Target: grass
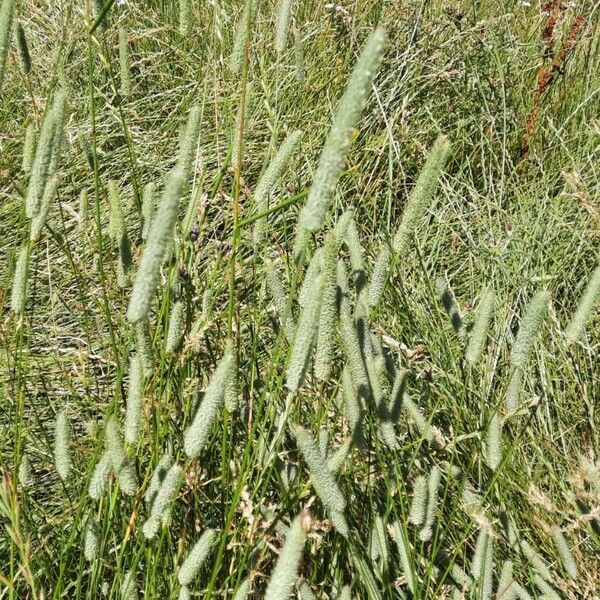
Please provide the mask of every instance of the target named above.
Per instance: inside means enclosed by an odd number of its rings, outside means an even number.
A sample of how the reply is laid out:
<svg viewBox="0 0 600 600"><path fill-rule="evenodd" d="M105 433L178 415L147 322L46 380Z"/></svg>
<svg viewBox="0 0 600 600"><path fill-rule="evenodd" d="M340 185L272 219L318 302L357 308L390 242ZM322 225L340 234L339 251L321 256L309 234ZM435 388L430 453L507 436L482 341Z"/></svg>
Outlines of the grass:
<svg viewBox="0 0 600 600"><path fill-rule="evenodd" d="M23 73L12 35L0 95L0 311L0 466L0 598L121 598L126 587L149 599L179 596L178 570L204 532L215 529L214 542L189 587L195 597L232 598L250 582L250 597L263 597L266 590L310 589L318 598L336 598L348 584L353 598L486 598L490 577L494 593L504 572L533 597L593 598L600 588L599 362L600 322L595 304L576 343L564 334L600 258L599 88L600 20L596 3L562 7L522 2L388 2L368 0L333 5L317 0L292 3L293 22L283 49L274 47L279 3L258 1L237 73L231 57L244 2L181 3L190 21L181 25L178 2L109 3L94 12L95 2L17 2L14 19L22 25L31 57L31 70ZM351 275L335 324L332 367L325 382L314 376L310 358L301 388L292 394L285 385L291 351L290 318L300 321L298 297L307 268L292 256L297 223L336 110L364 42L378 24L388 32L384 54L321 231L307 239L310 254L323 245L345 209L353 208L367 273L351 272L346 243L338 251ZM132 282L144 251L142 205L145 185L153 182L157 201L177 161L181 131L193 106L198 107L199 132L189 186L181 198L174 243L169 247L149 313L149 339L143 348L127 313L132 288L120 281L120 246L109 235L111 180L119 192L132 254ZM29 178L21 167L26 130L33 122L36 132L61 85L69 94L57 192L38 242L29 244L28 294L22 315L11 311L11 291L18 257L31 232L25 206ZM392 259L390 278L377 305L367 309L355 284L370 277L381 249L391 244L413 186L439 133L447 136L452 148L441 179L406 251ZM124 418L133 352L152 354L152 366L144 365L142 421L137 443L125 445L138 485L125 496L113 473L98 501L88 497L89 482L105 447L105 424ZM188 459L182 442L217 365L228 348L237 356L238 411L222 400L199 457ZM518 410L504 410L511 377L511 352L531 299L544 288L551 300L520 373ZM154 538L142 535L152 505L144 498L155 469L168 453L184 471L183 481ZM454 329L435 282L440 279L470 332L480 301L493 291L493 309L481 359L466 361L469 334ZM304 133L266 203L252 193L281 144L296 129ZM439 476L436 501L427 514L428 540L409 519L415 483ZM369 388L354 400L341 375L354 339ZM61 480L54 461L56 418L65 412L70 433L70 472ZM171 314L183 302L181 344L167 348ZM275 268L288 305L272 298L267 269ZM90 522L97 537L96 559L87 561L84 553ZM309 462L298 449L296 431L313 437ZM353 400L366 413L353 432L348 408ZM291 565L276 563L291 527ZM343 496L347 536L331 497ZM89 194L89 218L80 219L80 192ZM489 437L489 425L503 434L500 447ZM252 242L255 223L262 225L260 246ZM130 82L121 82L120 65L130 66ZM19 468L26 454L31 472ZM491 575L474 568L492 564Z"/></svg>

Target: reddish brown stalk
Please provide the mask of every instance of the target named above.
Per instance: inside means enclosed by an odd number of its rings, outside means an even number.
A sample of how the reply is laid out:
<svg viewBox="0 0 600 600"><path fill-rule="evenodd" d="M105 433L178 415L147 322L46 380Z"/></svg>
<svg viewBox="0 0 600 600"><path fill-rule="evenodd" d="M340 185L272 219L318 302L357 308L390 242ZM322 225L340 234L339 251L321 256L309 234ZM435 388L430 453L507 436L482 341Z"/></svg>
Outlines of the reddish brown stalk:
<svg viewBox="0 0 600 600"><path fill-rule="evenodd" d="M564 44L559 53L555 55L557 41L555 36L556 26L562 14L560 10L560 1L554 0L543 6L543 11L550 13L545 26L541 33L541 37L545 44L542 54L542 61L546 58L553 58L547 67L543 63L538 72L536 87L534 91L531 109L525 120L525 131L521 145L521 159L528 154L532 139L534 138L543 94L547 91L557 76L563 72L565 64L578 39L579 33L584 21L583 15L577 15L570 27L570 31Z"/></svg>

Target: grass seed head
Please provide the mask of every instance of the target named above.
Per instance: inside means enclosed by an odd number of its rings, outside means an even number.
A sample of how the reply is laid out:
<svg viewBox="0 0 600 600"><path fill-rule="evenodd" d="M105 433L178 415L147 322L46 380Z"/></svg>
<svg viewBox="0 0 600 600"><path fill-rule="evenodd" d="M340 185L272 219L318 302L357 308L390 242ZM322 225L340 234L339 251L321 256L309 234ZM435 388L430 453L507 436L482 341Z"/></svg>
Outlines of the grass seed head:
<svg viewBox="0 0 600 600"><path fill-rule="evenodd" d="M124 27L120 27L118 32L119 38L119 57L120 79L120 92L123 97L126 97L130 95L132 86L131 77L130 55L128 37L128 32Z"/></svg>
<svg viewBox="0 0 600 600"><path fill-rule="evenodd" d="M335 236L332 231L328 236L323 247L322 268L322 292L318 326L315 359L315 376L322 381L327 381L331 373L335 356L337 309L337 266L338 244Z"/></svg>
<svg viewBox="0 0 600 600"><path fill-rule="evenodd" d="M450 152L450 145L447 137L440 135L436 140L430 152L425 164L418 177L415 186L410 194L399 226L393 240L393 249L396 255L404 256L431 202L446 162Z"/></svg>
<svg viewBox="0 0 600 600"><path fill-rule="evenodd" d="M208 529L201 535L200 539L196 542L180 569L178 575L178 580L181 586L185 586L190 585L193 581L212 548L218 540L218 532L214 529Z"/></svg>
<svg viewBox="0 0 600 600"><path fill-rule="evenodd" d="M292 10L293 0L279 0L279 3L276 21L275 36L275 49L277 53L281 53L285 50L288 33L292 16Z"/></svg>
<svg viewBox="0 0 600 600"><path fill-rule="evenodd" d="M559 526L554 526L552 530L552 536L564 570L571 579L575 580L578 576L578 566L567 540Z"/></svg>
<svg viewBox="0 0 600 600"><path fill-rule="evenodd" d="M57 472L62 480L66 481L71 472L72 466L70 443L70 439L71 433L67 415L65 409L57 415L55 423L54 454L54 460Z"/></svg>
<svg viewBox="0 0 600 600"><path fill-rule="evenodd" d="M24 313L26 305L29 275L30 253L30 243L25 243L20 249L14 273L11 300L11 309L15 314L20 315Z"/></svg>
<svg viewBox="0 0 600 600"><path fill-rule="evenodd" d="M550 294L545 290L540 290L534 296L528 306L521 322L517 336L511 352L511 365L512 369L517 369L524 370L526 366L538 333L547 314L550 300Z"/></svg>
<svg viewBox="0 0 600 600"><path fill-rule="evenodd" d="M20 21L17 21L15 29L15 40L22 72L26 75L30 73L32 65L31 58L24 29Z"/></svg>
<svg viewBox="0 0 600 600"><path fill-rule="evenodd" d="M470 333L466 353L466 359L472 366L478 363L484 351L489 332L495 305L495 296L493 290L488 289L483 295L479 302L475 315L473 327Z"/></svg>
<svg viewBox="0 0 600 600"><path fill-rule="evenodd" d="M288 600L293 590L299 569L306 538L306 534L301 522L301 517L297 516L290 526L286 535L285 541L275 566L272 572L265 594L265 600Z"/></svg>
<svg viewBox="0 0 600 600"><path fill-rule="evenodd" d="M30 173L33 164L36 144L36 136L35 125L32 121L27 127L25 133L25 137L23 146L22 161L22 169L26 174Z"/></svg>
<svg viewBox="0 0 600 600"><path fill-rule="evenodd" d="M93 519L89 519L85 527L84 546L84 556L88 562L92 562L97 558L99 547L99 535L97 523Z"/></svg>
<svg viewBox="0 0 600 600"><path fill-rule="evenodd" d="M10 37L14 13L15 0L2 0L0 7L0 90L1 92L4 76L6 60L10 43Z"/></svg>
<svg viewBox="0 0 600 600"><path fill-rule="evenodd" d="M100 457L93 470L89 485L88 492L90 498L97 500L101 497L106 489L111 471L112 470L108 451L105 451Z"/></svg>
<svg viewBox="0 0 600 600"><path fill-rule="evenodd" d="M129 383L127 397L124 427L125 439L128 443L133 444L137 442L142 418L142 408L144 385L144 371L142 359L137 352L130 358Z"/></svg>
<svg viewBox="0 0 600 600"><path fill-rule="evenodd" d="M180 200L185 183L184 174L178 170L174 170L169 176L160 202L150 228L146 244L135 279L130 299L127 315L128 320L133 323L138 322L147 317L153 297L157 290L160 276L160 270L169 245L173 240L174 227Z"/></svg>
<svg viewBox="0 0 600 600"><path fill-rule="evenodd" d="M213 423L224 402L224 392L226 384L235 366L235 357L230 349L224 354L212 376L198 409L184 435L184 450L189 457L194 458L198 456L206 444Z"/></svg>
<svg viewBox="0 0 600 600"><path fill-rule="evenodd" d="M334 512L343 513L346 505L345 499L333 475L327 467L325 460L321 454L315 441L310 432L298 425L293 428L293 432L299 449L308 467L315 490L319 498L325 507L332 513Z"/></svg>
<svg viewBox="0 0 600 600"><path fill-rule="evenodd" d="M593 314L600 298L600 263L593 272L587 285L581 297L574 314L565 331L568 342L572 343L577 341L580 337L584 329L587 322Z"/></svg>
<svg viewBox="0 0 600 600"><path fill-rule="evenodd" d="M355 66L342 98L320 158L306 204L300 215L298 225L302 229L312 232L318 232L322 227L337 184L343 170L353 131L357 125L363 109L366 104L381 57L385 40L385 33L383 29L376 29L369 37Z"/></svg>
<svg viewBox="0 0 600 600"><path fill-rule="evenodd" d="M173 306L170 316L169 321L167 337L165 349L167 353L172 354L178 350L183 336L183 331L185 311L185 304L181 301L177 301Z"/></svg>

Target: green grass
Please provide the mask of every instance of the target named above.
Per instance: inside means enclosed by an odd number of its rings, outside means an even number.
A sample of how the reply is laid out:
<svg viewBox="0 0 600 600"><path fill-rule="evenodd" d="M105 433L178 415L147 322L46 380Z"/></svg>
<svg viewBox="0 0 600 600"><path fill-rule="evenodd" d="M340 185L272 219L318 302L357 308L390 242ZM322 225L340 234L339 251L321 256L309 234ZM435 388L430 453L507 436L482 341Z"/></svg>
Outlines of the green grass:
<svg viewBox="0 0 600 600"><path fill-rule="evenodd" d="M336 598L346 584L353 598L482 598L476 584L461 592L456 566L468 573L481 529L493 536L494 592L505 560L513 561L513 577L535 598L547 597L536 583L539 573L520 545L527 541L546 563L559 598L591 598L598 593L600 549L600 322L597 303L578 342L569 344L564 332L598 263L600 226L600 13L594 2L559 9L553 56L545 56L542 32L549 19L537 3L358 0L334 5L318 0L293 2L293 22L284 51L275 51L277 3L259 0L239 74L229 61L244 2L189 2L189 34L181 37L178 1L113 3L92 33L95 2L18 2L14 14L25 30L33 68L23 75L12 36L0 96L0 382L0 598L101 598L119 598L126 575L131 571L141 598L178 598L178 569L205 530L218 530L216 541L190 587L198 598L231 598L248 577L255 597L263 597L289 526L299 514L307 534L298 574L318 598ZM336 109L365 40L378 24L388 31L385 52L322 231L309 240L310 253L321 246L345 209L353 208L369 279L382 244L391 244L411 190L438 134L447 134L452 149L435 195L405 254L397 257L380 303L367 314L352 283L344 310L353 311L366 360L374 397L367 401L363 430L334 476L346 503L347 538L332 525L293 433L299 423L320 443L327 433L329 456L353 436L342 400L342 373L346 360L340 323L336 321L333 368L327 381L318 380L309 363L303 387L291 395L285 385L291 347L266 284L267 264L275 262L296 324L300 315L298 296L306 268L292 257L296 225ZM131 357L140 344L126 315L132 286L119 287L119 247L109 235L109 181L117 183L133 256L133 280L143 252L141 208L145 184L155 183L157 200L177 158L181 129L194 105L200 108L199 136L190 184L182 199L175 235L149 315L153 369L146 369L140 441L126 447L137 475L138 493L126 497L112 475L101 500L90 500L87 486L105 446L105 424L112 415L124 418ZM57 193L40 240L31 247L26 309L21 316L11 312L11 292L17 257L31 230L24 206L29 177L21 170L24 135L31 122L38 129L59 85L70 92ZM220 409L199 458L190 460L183 451L184 434L229 340L237 354L239 410ZM530 301L541 288L550 291L551 302L523 371L519 410L510 416L505 410L513 344ZM143 498L157 463L167 451L184 469L185 477L166 523L150 541L141 532L150 511ZM439 277L450 287L468 330L486 289L496 294L484 355L475 366L464 359L469 337L454 330L435 283ZM431 538L423 543L409 516L415 481L436 466L442 471ZM268 210L252 196L257 182L286 136L299 129L303 137L269 198ZM541 96L528 151L522 150L540 69L559 59L577 15L584 16L566 58ZM55 418L63 409L69 417L72 470L62 481L53 460ZM393 377L377 377L383 363L388 374L407 370L401 384L428 422L419 429L408 411L389 409ZM495 413L504 418L501 461L495 470L488 466L487 427ZM167 351L170 314L177 301L183 303L183 340L176 351ZM119 30L129 35L130 91L121 97ZM84 557L85 534L92 519L97 524L98 554L91 564ZM554 530L558 525L566 538L579 572L563 565ZM80 191L89 193L89 219L79 221ZM259 247L253 245L253 227L260 216L265 234ZM18 468L26 452L32 476L23 482ZM338 253L350 270L347 246ZM381 432L393 430L395 448Z"/></svg>

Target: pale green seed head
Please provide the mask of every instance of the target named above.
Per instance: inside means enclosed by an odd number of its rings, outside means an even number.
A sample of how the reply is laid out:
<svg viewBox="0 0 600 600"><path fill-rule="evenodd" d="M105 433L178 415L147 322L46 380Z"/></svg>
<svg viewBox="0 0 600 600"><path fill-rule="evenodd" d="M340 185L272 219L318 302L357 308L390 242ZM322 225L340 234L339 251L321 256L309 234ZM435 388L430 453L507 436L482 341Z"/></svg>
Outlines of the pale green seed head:
<svg viewBox="0 0 600 600"><path fill-rule="evenodd" d="M54 460L57 472L62 480L66 481L70 474L72 467L70 444L71 433L67 415L65 409L57 415L55 423L54 452Z"/></svg>
<svg viewBox="0 0 600 600"><path fill-rule="evenodd" d="M200 568L208 556L211 550L218 540L218 531L214 529L209 529L204 532L200 538L195 544L190 552L187 556L178 573L178 580L181 586L189 586L197 575Z"/></svg>
<svg viewBox="0 0 600 600"><path fill-rule="evenodd" d="M294 584L296 580L306 538L306 534L302 524L302 519L300 515L294 519L290 526L286 535L285 541L275 566L272 572L265 594L265 600L288 600L293 590Z"/></svg>
<svg viewBox="0 0 600 600"><path fill-rule="evenodd" d="M346 155L349 148L353 132L358 123L360 116L370 94L374 77L377 71L381 57L385 40L385 33L383 29L377 29L370 35L356 64L339 105L336 115L321 155L305 207L301 211L298 224L302 229L316 233L323 226L327 211L334 196L334 192L344 167Z"/></svg>

